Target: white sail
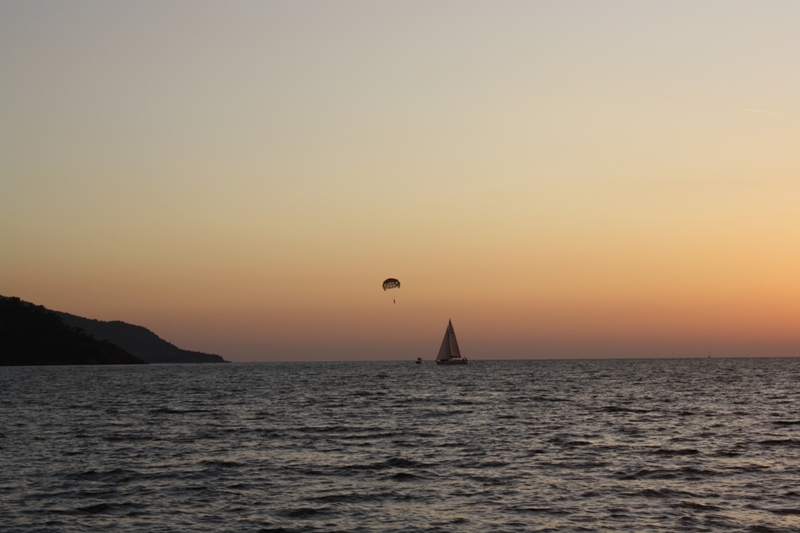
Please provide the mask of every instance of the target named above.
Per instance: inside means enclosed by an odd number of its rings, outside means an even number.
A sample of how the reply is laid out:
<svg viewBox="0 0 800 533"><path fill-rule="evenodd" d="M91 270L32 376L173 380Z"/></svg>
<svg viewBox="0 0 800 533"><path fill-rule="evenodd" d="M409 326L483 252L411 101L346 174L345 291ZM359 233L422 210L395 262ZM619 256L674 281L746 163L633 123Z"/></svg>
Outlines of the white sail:
<svg viewBox="0 0 800 533"><path fill-rule="evenodd" d="M437 361L449 361L455 359L460 360L462 359L459 348L451 321L449 321L439 352L436 358Z"/></svg>
<svg viewBox="0 0 800 533"><path fill-rule="evenodd" d="M452 329L452 325L453 324L449 323L447 328L438 354L436 360L440 361L452 359L452 356L450 338L450 333Z"/></svg>
<svg viewBox="0 0 800 533"><path fill-rule="evenodd" d="M451 358L461 358L461 356L454 330L451 323L449 325L449 333L450 331L449 340Z"/></svg>

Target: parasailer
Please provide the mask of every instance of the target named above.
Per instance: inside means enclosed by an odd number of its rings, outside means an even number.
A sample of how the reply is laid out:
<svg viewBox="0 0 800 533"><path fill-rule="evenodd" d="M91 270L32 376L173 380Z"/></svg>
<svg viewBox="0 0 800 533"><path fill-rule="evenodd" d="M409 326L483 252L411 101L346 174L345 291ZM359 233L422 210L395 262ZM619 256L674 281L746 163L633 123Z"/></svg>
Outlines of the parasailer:
<svg viewBox="0 0 800 533"><path fill-rule="evenodd" d="M391 290L395 290L400 288L400 281L394 278L388 278L383 282L382 287L384 291ZM394 296L393 297L393 303L396 303Z"/></svg>

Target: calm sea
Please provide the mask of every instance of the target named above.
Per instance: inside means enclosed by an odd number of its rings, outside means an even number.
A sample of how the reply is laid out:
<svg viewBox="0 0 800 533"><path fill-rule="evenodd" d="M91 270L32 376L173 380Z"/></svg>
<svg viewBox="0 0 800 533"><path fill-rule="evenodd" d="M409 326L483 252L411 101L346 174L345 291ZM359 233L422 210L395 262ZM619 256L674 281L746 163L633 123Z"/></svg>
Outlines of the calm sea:
<svg viewBox="0 0 800 533"><path fill-rule="evenodd" d="M500 531L800 531L800 359L701 359L695 360L471 361L468 366L446 367L408 362L179 365L0 368L0 529L4 532L113 532Z"/></svg>

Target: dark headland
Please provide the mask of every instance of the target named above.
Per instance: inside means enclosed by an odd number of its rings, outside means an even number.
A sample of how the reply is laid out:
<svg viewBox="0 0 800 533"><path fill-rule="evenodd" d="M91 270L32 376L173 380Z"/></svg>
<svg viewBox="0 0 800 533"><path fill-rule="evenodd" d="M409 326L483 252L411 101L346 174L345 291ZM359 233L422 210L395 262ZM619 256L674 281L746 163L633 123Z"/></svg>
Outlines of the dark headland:
<svg viewBox="0 0 800 533"><path fill-rule="evenodd" d="M60 317L53 312L43 307L24 302L17 298L0 297L0 365L79 365L102 364L144 364L143 360L108 341L99 340L84 332L66 325Z"/></svg>
<svg viewBox="0 0 800 533"><path fill-rule="evenodd" d="M163 363L227 363L220 355L184 350L162 339L146 328L118 321L105 322L54 311L19 299L0 296L0 365L108 364Z"/></svg>
<svg viewBox="0 0 800 533"><path fill-rule="evenodd" d="M79 328L99 339L107 340L117 345L148 363L227 363L222 357L218 355L181 349L158 336L147 328L119 321L103 321L81 317L61 312L55 312L69 326Z"/></svg>

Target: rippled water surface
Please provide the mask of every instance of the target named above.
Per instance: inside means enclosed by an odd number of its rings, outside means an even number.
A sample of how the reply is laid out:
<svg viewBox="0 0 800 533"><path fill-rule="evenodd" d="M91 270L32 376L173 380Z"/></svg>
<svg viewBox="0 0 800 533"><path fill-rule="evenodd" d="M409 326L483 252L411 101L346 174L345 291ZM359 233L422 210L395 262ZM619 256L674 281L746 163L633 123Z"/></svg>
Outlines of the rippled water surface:
<svg viewBox="0 0 800 533"><path fill-rule="evenodd" d="M800 359L707 359L703 360L477 361L461 367L391 363L319 363L0 368L0 530L12 532L55 531L288 531L800 531Z"/></svg>

